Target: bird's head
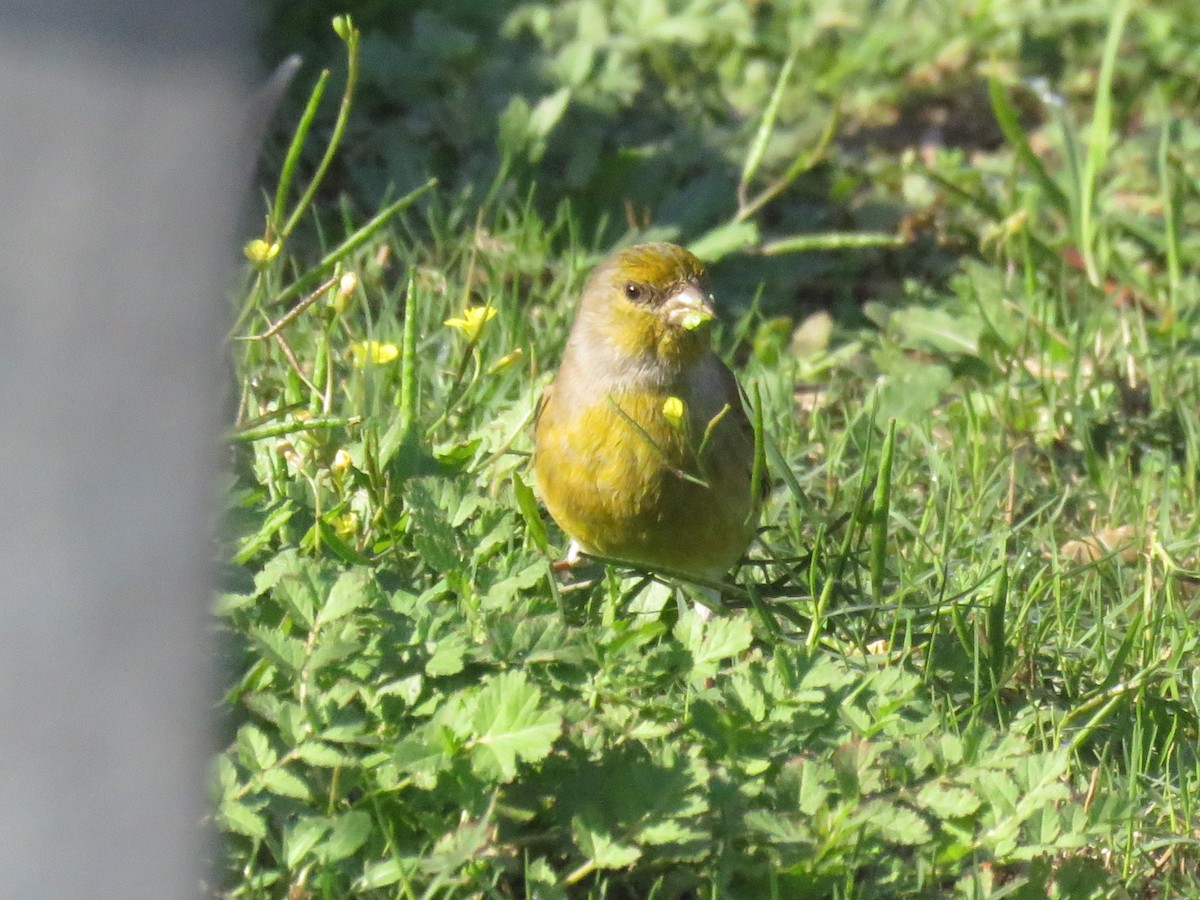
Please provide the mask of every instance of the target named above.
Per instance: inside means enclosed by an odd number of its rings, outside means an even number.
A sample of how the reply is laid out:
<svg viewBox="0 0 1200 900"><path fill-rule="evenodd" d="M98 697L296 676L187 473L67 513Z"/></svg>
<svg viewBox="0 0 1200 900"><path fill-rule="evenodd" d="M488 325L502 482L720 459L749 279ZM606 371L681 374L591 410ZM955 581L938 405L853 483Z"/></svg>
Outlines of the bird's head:
<svg viewBox="0 0 1200 900"><path fill-rule="evenodd" d="M671 367L684 366L709 352L709 327L714 318L710 295L705 284L703 264L686 249L670 243L647 243L628 247L615 253L594 272L585 289L578 321L593 339L605 340L619 354L645 361L651 359Z"/></svg>

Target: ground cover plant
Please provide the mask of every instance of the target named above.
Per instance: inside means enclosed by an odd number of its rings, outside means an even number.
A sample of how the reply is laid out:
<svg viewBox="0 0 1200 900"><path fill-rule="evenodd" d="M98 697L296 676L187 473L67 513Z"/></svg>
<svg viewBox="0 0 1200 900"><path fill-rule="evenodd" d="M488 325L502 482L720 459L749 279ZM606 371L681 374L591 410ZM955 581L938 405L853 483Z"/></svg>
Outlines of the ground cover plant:
<svg viewBox="0 0 1200 900"><path fill-rule="evenodd" d="M252 241L230 341L236 384L219 597L225 746L213 765L214 818L223 838L210 892L229 897L1168 897L1200 893L1197 817L1197 474L1200 470L1196 128L1199 16L1186 4L775 3L574 1L554 4L364 4L332 22L301 4L269 10L266 44L301 50L332 75L304 69L264 155L264 231ZM759 539L725 591L725 611L703 623L674 579L597 564L566 582L551 569L566 543L538 505L529 459L532 410L556 363L583 278L616 241L676 239L709 260L725 323L718 343L746 386L773 484Z"/></svg>

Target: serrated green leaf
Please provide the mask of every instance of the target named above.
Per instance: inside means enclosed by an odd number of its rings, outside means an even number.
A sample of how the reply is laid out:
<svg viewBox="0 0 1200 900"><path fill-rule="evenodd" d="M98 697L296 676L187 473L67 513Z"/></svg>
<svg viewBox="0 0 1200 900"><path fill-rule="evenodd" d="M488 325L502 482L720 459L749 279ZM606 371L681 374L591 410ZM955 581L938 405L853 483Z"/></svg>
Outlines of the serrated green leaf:
<svg viewBox="0 0 1200 900"><path fill-rule="evenodd" d="M538 857L527 864L522 871L525 881L533 890L532 896L536 897L540 900L567 900L568 894L561 884L558 876L548 862L542 858Z"/></svg>
<svg viewBox="0 0 1200 900"><path fill-rule="evenodd" d="M563 87L539 100L532 110L529 122L529 130L535 138L544 140L550 133L560 120L565 111L571 95L570 88Z"/></svg>
<svg viewBox="0 0 1200 900"><path fill-rule="evenodd" d="M319 736L323 740L339 743L355 743L361 741L368 729L366 723L361 719L355 718L350 720L343 721L323 729Z"/></svg>
<svg viewBox="0 0 1200 900"><path fill-rule="evenodd" d="M963 762L965 750L963 740L957 735L950 733L944 733L937 739L937 750L946 765L958 765Z"/></svg>
<svg viewBox="0 0 1200 900"><path fill-rule="evenodd" d="M390 696L398 697L404 701L406 705L413 706L420 699L425 683L425 677L420 674L416 674L385 683L376 690L376 697Z"/></svg>
<svg viewBox="0 0 1200 900"><path fill-rule="evenodd" d="M374 601L375 583L373 574L368 568L356 567L343 572L331 588L317 618L318 624L326 625Z"/></svg>
<svg viewBox="0 0 1200 900"><path fill-rule="evenodd" d="M562 723L558 703L543 703L541 689L528 683L524 672L508 671L490 680L479 694L472 722L472 762L477 772L485 777L507 782L515 778L517 761L534 762L546 756L561 732Z"/></svg>
<svg viewBox="0 0 1200 900"><path fill-rule="evenodd" d="M930 827L922 816L907 807L883 801L872 801L863 808L862 820L875 828L882 838L892 843L913 847L928 843L931 839Z"/></svg>
<svg viewBox="0 0 1200 900"><path fill-rule="evenodd" d="M977 355L979 351L979 342L984 330L984 322L976 315L950 312L944 309L910 306L893 312L888 322L889 328L897 329L904 344L915 349L929 350L949 355Z"/></svg>
<svg viewBox="0 0 1200 900"><path fill-rule="evenodd" d="M262 784L266 790L279 796L302 800L310 800L311 794L308 786L301 778L284 768L277 767L269 769L262 773Z"/></svg>
<svg viewBox="0 0 1200 900"><path fill-rule="evenodd" d="M285 861L288 868L295 868L306 857L329 830L331 824L324 818L308 817L300 820L290 827L285 834L284 844L285 850Z"/></svg>
<svg viewBox="0 0 1200 900"><path fill-rule="evenodd" d="M254 575L254 583L256 596L260 596L278 585L285 576L297 573L302 565L301 560L295 548L288 548L281 551L265 562L260 570Z"/></svg>
<svg viewBox="0 0 1200 900"><path fill-rule="evenodd" d="M704 622L695 612L681 617L675 628L676 636L691 654L693 663L693 678L708 678L715 674L722 660L737 656L749 647L753 638L751 622L747 617L716 617Z"/></svg>
<svg viewBox="0 0 1200 900"><path fill-rule="evenodd" d="M484 499L477 493L466 493L460 497L456 506L449 518L449 523L452 529L460 530L476 515Z"/></svg>
<svg viewBox="0 0 1200 900"><path fill-rule="evenodd" d="M306 711L300 704L281 700L276 708L275 720L279 728L279 734L287 745L294 746L304 740L310 729L310 725Z"/></svg>
<svg viewBox="0 0 1200 900"><path fill-rule="evenodd" d="M766 717L766 701L762 692L756 683L743 672L736 672L731 677L730 684L736 697L754 722L760 722Z"/></svg>
<svg viewBox="0 0 1200 900"><path fill-rule="evenodd" d="M355 853L365 844L373 829L373 824L370 814L361 810L351 810L337 819L334 824L328 840L321 849L320 855L324 862L329 863L343 859Z"/></svg>
<svg viewBox="0 0 1200 900"><path fill-rule="evenodd" d="M258 528L254 533L243 538L232 558L234 562L240 565L249 561L270 544L276 534L292 518L297 508L291 500L284 500L276 507L267 511Z"/></svg>
<svg viewBox="0 0 1200 900"><path fill-rule="evenodd" d="M238 774L236 766L228 755L223 754L216 759L215 769L216 785L220 790L221 797L227 797L239 790Z"/></svg>
<svg viewBox="0 0 1200 900"><path fill-rule="evenodd" d="M543 582L546 577L546 564L542 561L538 561L525 567L516 573L498 581L489 588L484 598L484 604L485 608L503 607L511 603L519 593Z"/></svg>
<svg viewBox="0 0 1200 900"><path fill-rule="evenodd" d="M836 779L834 769L828 762L813 760L803 762L799 767L799 783L798 798L799 810L806 815L813 815L826 807Z"/></svg>
<svg viewBox="0 0 1200 900"><path fill-rule="evenodd" d="M706 833L696 828L685 825L679 819L668 819L648 824L638 829L636 837L639 844L654 846L673 844L684 844L697 841L704 841L707 837Z"/></svg>
<svg viewBox="0 0 1200 900"><path fill-rule="evenodd" d="M235 800L228 800L220 806L220 817L223 825L226 830L259 840L264 839L267 834L267 826L265 818L249 807Z"/></svg>
<svg viewBox="0 0 1200 900"><path fill-rule="evenodd" d="M617 869L631 865L641 857L642 851L636 847L618 842L608 835L588 827L579 816L574 816L571 825L576 844L583 855L599 869Z"/></svg>
<svg viewBox="0 0 1200 900"><path fill-rule="evenodd" d="M425 739L423 735L413 735L404 738L397 744L392 753L391 760L401 771L417 771L441 766L446 759L446 754L443 748Z"/></svg>
<svg viewBox="0 0 1200 900"><path fill-rule="evenodd" d="M450 695L439 705L429 721L428 731L431 735L443 733L452 740L461 744L470 740L474 733L474 724L479 694L479 690L462 690Z"/></svg>
<svg viewBox="0 0 1200 900"><path fill-rule="evenodd" d="M425 673L431 677L448 676L458 674L464 667L464 658L467 648L466 642L460 635L451 635L437 641L434 645L433 650L425 666Z"/></svg>
<svg viewBox="0 0 1200 900"><path fill-rule="evenodd" d="M411 857L394 857L367 866L359 880L355 884L356 890L361 892L390 886L400 881L409 882L417 871L419 867L418 861Z"/></svg>
<svg viewBox="0 0 1200 900"><path fill-rule="evenodd" d="M967 788L948 784L939 781L927 784L918 791L916 799L918 804L941 818L959 818L972 815L980 806L979 797Z"/></svg>
<svg viewBox="0 0 1200 900"><path fill-rule="evenodd" d="M250 632L250 638L265 658L281 668L289 674L299 672L305 662L305 650L303 642L295 638L290 637L275 629L254 627Z"/></svg>
<svg viewBox="0 0 1200 900"><path fill-rule="evenodd" d="M245 697L245 706L258 717L272 724L278 724L280 720L280 712L285 703L282 699L274 695L261 692L256 692Z"/></svg>
<svg viewBox="0 0 1200 900"><path fill-rule="evenodd" d="M487 846L494 832L494 826L489 815L465 821L453 830L442 835L435 844L433 850L422 862L422 869L431 872L454 871L478 858Z"/></svg>
<svg viewBox="0 0 1200 900"><path fill-rule="evenodd" d="M272 747L270 741L266 734L254 725L246 724L239 729L236 744L238 759L246 769L252 772L258 772L269 768L274 765L278 758L276 751Z"/></svg>
<svg viewBox="0 0 1200 900"><path fill-rule="evenodd" d="M291 614L306 628L312 628L316 610L327 590L326 575L313 560L300 556L295 549L289 549L278 554L265 564L259 576L255 578L255 588L260 594L272 589L275 596L283 601Z"/></svg>
<svg viewBox="0 0 1200 900"><path fill-rule="evenodd" d="M1001 813L1008 813L1014 811L1020 798L1020 792L1015 782L1006 772L986 771L975 772L973 780L980 796L984 801Z"/></svg>
<svg viewBox="0 0 1200 900"><path fill-rule="evenodd" d="M459 545L459 535L447 522L446 510L454 501L454 494L448 485L426 477L408 482L406 500L414 525L412 537L415 548L424 561L435 570L445 573L462 571L465 555Z"/></svg>
<svg viewBox="0 0 1200 900"><path fill-rule="evenodd" d="M307 669L310 674L317 672L326 667L356 654L361 649L362 643L354 637L350 638L329 636L324 636L313 649L307 661Z"/></svg>
<svg viewBox="0 0 1200 900"><path fill-rule="evenodd" d="M894 418L899 422L911 424L927 422L930 414L942 401L945 393L950 389L953 379L951 372L945 366L925 364L895 377L889 377L878 390L878 418L882 423Z"/></svg>
<svg viewBox="0 0 1200 900"><path fill-rule="evenodd" d="M355 764L355 758L321 742L313 740L302 743L293 751L300 760L310 765L323 768L330 768Z"/></svg>
<svg viewBox="0 0 1200 900"><path fill-rule="evenodd" d="M780 815L763 809L756 809L747 814L744 819L746 827L753 833L757 833L780 844L803 846L813 841L814 836L809 824L814 820L810 817L798 818Z"/></svg>
<svg viewBox="0 0 1200 900"><path fill-rule="evenodd" d="M218 617L228 617L241 610L246 609L254 605L257 599L256 595L248 593L244 594L228 592L224 592L216 595L213 602L213 614Z"/></svg>

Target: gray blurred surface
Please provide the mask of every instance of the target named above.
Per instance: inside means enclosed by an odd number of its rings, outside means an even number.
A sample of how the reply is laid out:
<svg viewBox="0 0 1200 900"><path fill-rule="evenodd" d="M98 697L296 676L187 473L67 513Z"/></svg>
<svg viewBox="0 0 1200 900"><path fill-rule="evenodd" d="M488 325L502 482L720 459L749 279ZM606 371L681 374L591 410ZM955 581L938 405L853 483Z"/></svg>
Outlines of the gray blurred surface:
<svg viewBox="0 0 1200 900"><path fill-rule="evenodd" d="M221 427L221 339L227 308L224 298L236 247L232 228L247 177L244 126L248 40L231 3L184 4L190 13L129 0L119 3L0 4L0 898L166 898L196 895L215 847L202 826L214 694L207 618L212 488Z"/></svg>

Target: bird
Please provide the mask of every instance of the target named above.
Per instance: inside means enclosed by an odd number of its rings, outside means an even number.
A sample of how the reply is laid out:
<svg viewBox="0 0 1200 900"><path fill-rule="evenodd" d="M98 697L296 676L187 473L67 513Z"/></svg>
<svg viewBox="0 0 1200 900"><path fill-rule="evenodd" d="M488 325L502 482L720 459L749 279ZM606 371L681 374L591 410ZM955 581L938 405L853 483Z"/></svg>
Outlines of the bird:
<svg viewBox="0 0 1200 900"><path fill-rule="evenodd" d="M571 566L583 552L707 581L719 581L743 555L756 532L763 499L761 465L756 476L756 443L736 378L712 349L710 332L715 316L702 262L687 249L669 242L641 243L618 250L595 268L584 288L555 379L539 399L534 426L534 475L545 508L572 541L564 562ZM697 603L697 612L705 619L711 612Z"/></svg>

